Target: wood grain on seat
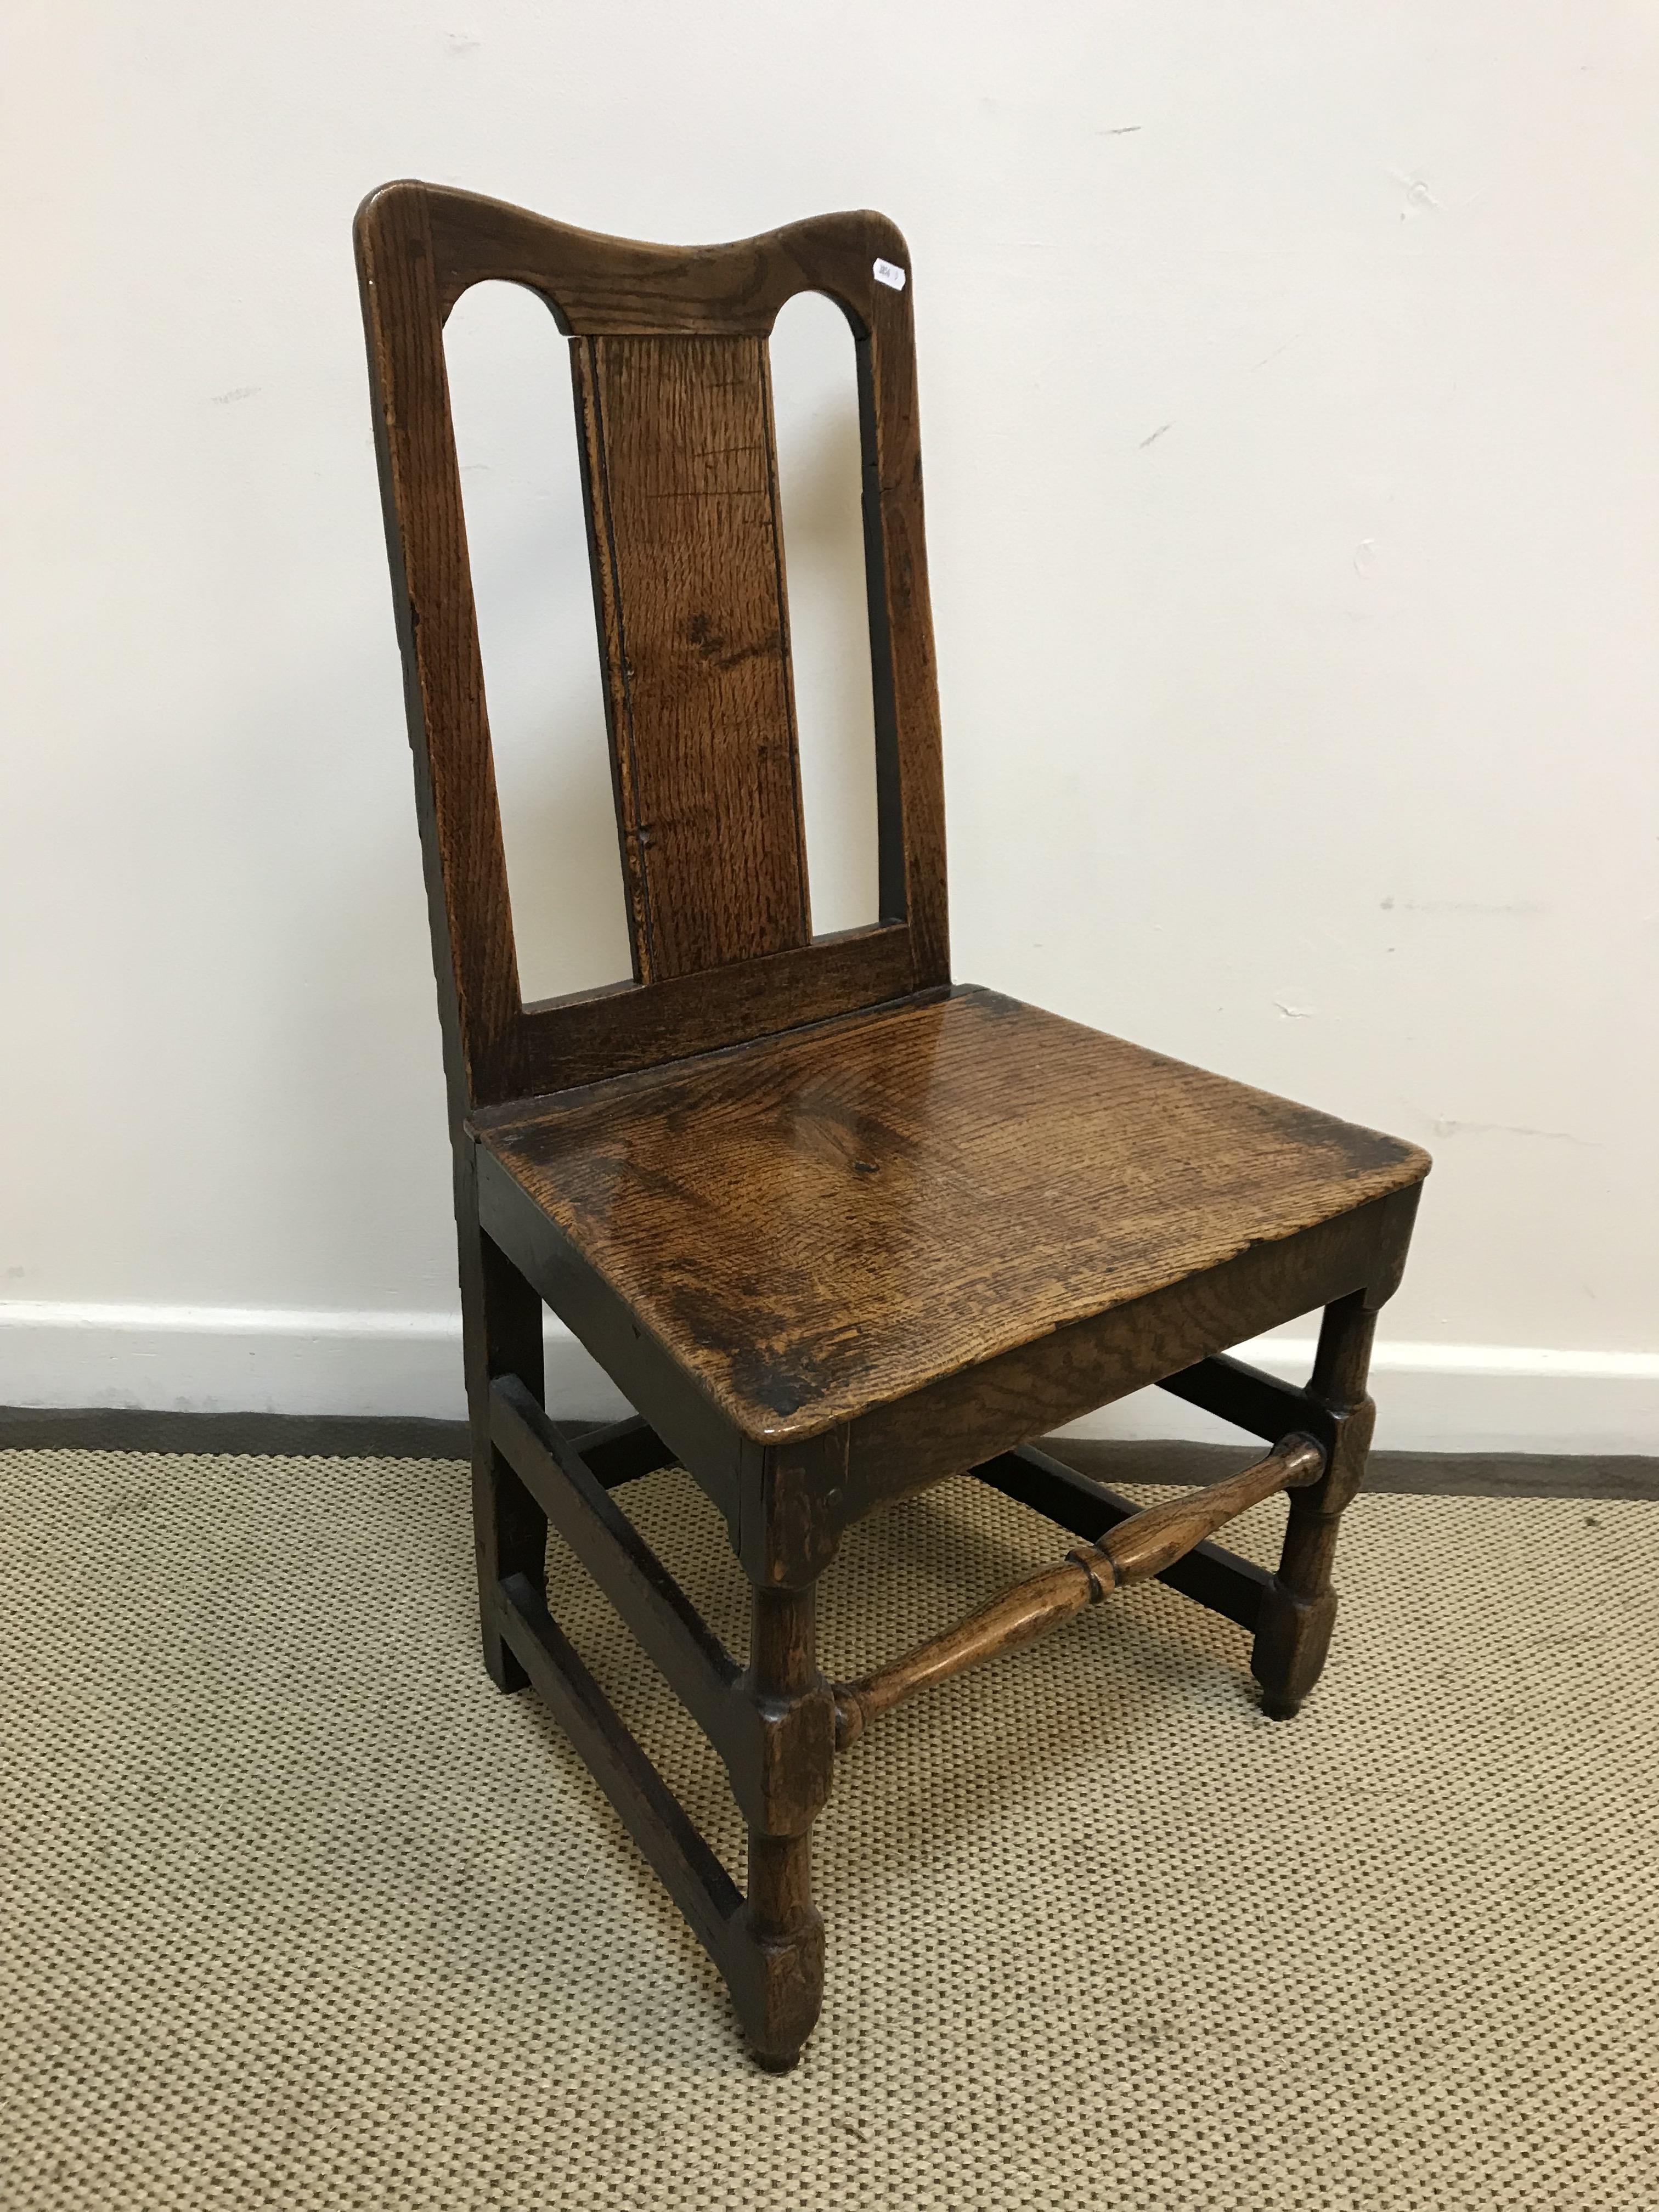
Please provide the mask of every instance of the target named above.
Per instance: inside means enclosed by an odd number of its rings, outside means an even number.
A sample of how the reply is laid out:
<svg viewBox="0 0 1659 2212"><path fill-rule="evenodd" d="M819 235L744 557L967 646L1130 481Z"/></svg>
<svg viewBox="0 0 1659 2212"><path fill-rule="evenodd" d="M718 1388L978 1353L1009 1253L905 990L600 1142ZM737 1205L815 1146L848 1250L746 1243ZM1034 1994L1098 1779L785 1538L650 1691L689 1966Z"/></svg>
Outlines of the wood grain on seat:
<svg viewBox="0 0 1659 2212"><path fill-rule="evenodd" d="M1421 1180L1430 1162L1415 1146L1212 1074L981 988L957 988L947 998L676 1064L522 1109L482 1133L482 1141L744 1433L769 1442L812 1435L945 1376L1221 1264L1251 1244L1284 1238Z"/></svg>

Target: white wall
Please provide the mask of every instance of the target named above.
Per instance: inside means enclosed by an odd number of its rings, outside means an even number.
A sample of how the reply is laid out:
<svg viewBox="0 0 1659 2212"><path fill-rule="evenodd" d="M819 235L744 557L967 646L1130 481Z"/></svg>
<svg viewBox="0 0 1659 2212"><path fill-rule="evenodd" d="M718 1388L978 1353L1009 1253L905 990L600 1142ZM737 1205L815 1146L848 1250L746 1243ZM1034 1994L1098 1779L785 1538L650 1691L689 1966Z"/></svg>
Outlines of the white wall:
<svg viewBox="0 0 1659 2212"><path fill-rule="evenodd" d="M623 234L720 240L830 206L876 204L898 217L913 246L945 731L957 973L1425 1142L1437 1155L1411 1277L1385 1319L1391 1440L1659 1449L1653 1150L1659 570L1659 21L1650 8L1466 0L870 6L298 0L282 9L15 0L0 34L9 102L4 620L9 768L0 836L7 956L1 1400L441 1410L458 1397L448 1197L435 1020L348 234L362 192L403 173L462 184ZM522 749L538 732L526 673L567 652L570 707L543 722L574 790L588 773L591 631L545 612L514 675L513 533L540 545L522 486L493 512L501 709ZM823 740L816 838L850 835L860 804ZM832 392L800 401L801 471L836 440ZM577 801L525 819L526 848L591 816ZM496 383L505 421L524 421L530 354ZM559 1369L568 1397L604 1402L574 1351Z"/></svg>

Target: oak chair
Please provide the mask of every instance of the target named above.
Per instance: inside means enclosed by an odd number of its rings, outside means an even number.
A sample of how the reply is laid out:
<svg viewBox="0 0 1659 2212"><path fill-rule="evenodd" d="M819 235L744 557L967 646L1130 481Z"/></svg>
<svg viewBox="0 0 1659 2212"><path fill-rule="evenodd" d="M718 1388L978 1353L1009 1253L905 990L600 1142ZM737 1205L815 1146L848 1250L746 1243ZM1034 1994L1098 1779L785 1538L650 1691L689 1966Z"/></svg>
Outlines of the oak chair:
<svg viewBox="0 0 1659 2212"><path fill-rule="evenodd" d="M880 215L835 213L734 245L676 249L595 235L466 193L405 181L372 193L356 225L378 443L442 1024L453 1149L483 1659L504 1691L535 1684L728 1981L752 2055L775 2069L793 2064L817 2015L824 1965L809 1842L837 1757L896 1700L1041 1632L1119 1586L1155 1576L1245 1629L1267 1711L1291 1716L1322 1670L1336 1604L1330 1576L1340 1516L1361 1480L1373 1418L1365 1381L1375 1312L1398 1285L1426 1158L1414 1148L951 979L948 957L940 739L926 574L908 248ZM634 976L614 988L526 1005L520 988L443 353L444 320L463 291L484 278L529 287L568 335ZM768 336L782 303L805 289L836 301L855 334L877 758L880 920L817 938L810 920L771 416ZM1073 1550L955 1630L854 1683L828 1683L814 1662L814 1590L846 1527L883 1501L966 1470L1070 1530ZM713 1855L547 1613L547 1522L560 1529L720 1754L750 1834L745 1892ZM1273 1448L1243 1475L1144 1512L1030 1446L1030 1438L1150 1383L1221 1415ZM754 1596L747 1665L728 1655L617 1506L618 1486L671 1461L684 1468L721 1510ZM639 1417L571 1441L544 1409L543 1300L611 1375ZM1226 1347L1322 1306L1313 1375L1297 1389L1225 1357ZM1279 1570L1270 1575L1207 1540L1232 1515L1283 1489L1290 1509Z"/></svg>

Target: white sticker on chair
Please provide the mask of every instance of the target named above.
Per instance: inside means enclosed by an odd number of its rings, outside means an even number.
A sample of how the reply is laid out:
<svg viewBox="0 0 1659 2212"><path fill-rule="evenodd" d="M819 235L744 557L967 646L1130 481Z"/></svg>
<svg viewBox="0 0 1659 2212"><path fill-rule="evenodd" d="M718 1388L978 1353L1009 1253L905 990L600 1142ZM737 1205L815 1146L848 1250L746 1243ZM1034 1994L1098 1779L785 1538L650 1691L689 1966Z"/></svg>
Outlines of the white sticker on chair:
<svg viewBox="0 0 1659 2212"><path fill-rule="evenodd" d="M878 282L896 290L903 290L907 279L906 271L902 268L878 257L873 264L873 275Z"/></svg>

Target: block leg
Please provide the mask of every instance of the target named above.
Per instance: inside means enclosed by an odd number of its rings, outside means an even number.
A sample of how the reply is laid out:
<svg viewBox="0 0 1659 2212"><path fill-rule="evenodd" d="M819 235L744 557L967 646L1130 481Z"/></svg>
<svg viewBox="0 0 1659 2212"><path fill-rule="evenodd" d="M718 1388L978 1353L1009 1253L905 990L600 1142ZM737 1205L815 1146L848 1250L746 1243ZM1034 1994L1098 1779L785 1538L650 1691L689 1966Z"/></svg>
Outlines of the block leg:
<svg viewBox="0 0 1659 2212"><path fill-rule="evenodd" d="M542 1303L538 1294L478 1224L471 1148L464 1144L458 1153L456 1182L465 1364L471 1443L473 1522L483 1651L487 1671L502 1691L517 1691L529 1678L502 1637L495 1591L508 1577L522 1576L537 1592L545 1592L546 1518L490 1438L489 1384L496 1376L516 1375L539 1402L544 1398Z"/></svg>
<svg viewBox="0 0 1659 2212"><path fill-rule="evenodd" d="M1338 1433L1326 1474L1316 1486L1291 1492L1288 1521L1279 1569L1263 1599L1252 1656L1252 1670L1261 1688L1263 1710L1274 1718L1292 1718L1323 1670L1338 1605L1331 1577L1340 1519L1363 1480L1376 1412L1365 1389L1376 1313L1359 1291L1325 1309L1310 1391L1335 1416Z"/></svg>

